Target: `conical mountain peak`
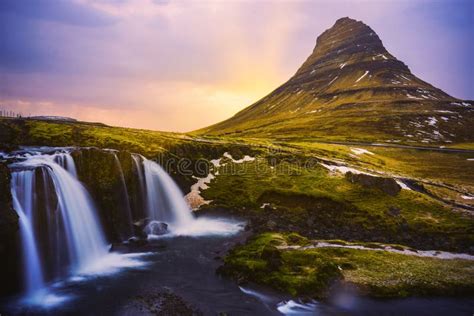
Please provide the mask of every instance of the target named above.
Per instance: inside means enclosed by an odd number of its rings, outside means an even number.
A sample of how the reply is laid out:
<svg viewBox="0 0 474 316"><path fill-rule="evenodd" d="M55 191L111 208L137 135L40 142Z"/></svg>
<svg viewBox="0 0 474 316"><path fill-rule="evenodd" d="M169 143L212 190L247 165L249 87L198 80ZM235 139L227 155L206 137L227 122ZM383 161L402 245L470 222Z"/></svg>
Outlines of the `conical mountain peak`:
<svg viewBox="0 0 474 316"><path fill-rule="evenodd" d="M309 67L317 68L324 67L327 63L336 59L344 63L352 59L361 60L375 56L380 57L384 60L396 59L388 53L379 37L374 30L364 23L347 17L340 19L329 29L324 32L317 38L316 45L312 53L301 67L298 72L304 71Z"/></svg>
<svg viewBox="0 0 474 316"><path fill-rule="evenodd" d="M346 17L337 20L333 26L325 31L317 38L316 45L311 54L298 70L289 80L262 99L238 113L232 118L203 130L206 133L260 136L304 137L328 137L336 139L345 139L349 137L362 140L385 139L391 142L444 143L459 141L472 141L472 133L467 133L465 127L474 122L471 102L458 100L415 76L403 62L397 59L386 50L381 40L374 30L363 22Z"/></svg>

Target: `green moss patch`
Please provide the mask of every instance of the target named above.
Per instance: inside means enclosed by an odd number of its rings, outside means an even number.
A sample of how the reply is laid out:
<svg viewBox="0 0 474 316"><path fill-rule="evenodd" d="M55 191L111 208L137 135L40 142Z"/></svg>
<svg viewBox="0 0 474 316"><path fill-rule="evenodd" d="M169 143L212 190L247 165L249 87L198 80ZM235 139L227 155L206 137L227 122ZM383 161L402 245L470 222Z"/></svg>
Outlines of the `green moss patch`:
<svg viewBox="0 0 474 316"><path fill-rule="evenodd" d="M241 282L253 282L271 287L294 296L314 297L318 298L326 296L331 286L336 283L349 283L356 286L363 294L375 297L393 297L446 295L472 295L474 291L474 266L471 261L457 259L449 260L411 256L381 251L362 250L341 248L289 249L283 247L304 243L304 238L300 236L297 243L292 242L293 234L265 233L252 238L244 245L236 247L225 257L223 266L219 269L220 273L231 277Z"/></svg>

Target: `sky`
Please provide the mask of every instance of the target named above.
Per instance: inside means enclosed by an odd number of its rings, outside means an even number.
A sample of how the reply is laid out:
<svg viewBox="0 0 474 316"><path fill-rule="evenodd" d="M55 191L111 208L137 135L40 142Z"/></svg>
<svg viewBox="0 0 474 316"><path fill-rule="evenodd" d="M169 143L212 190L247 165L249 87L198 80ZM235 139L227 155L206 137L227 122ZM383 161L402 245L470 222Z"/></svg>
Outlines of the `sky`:
<svg viewBox="0 0 474 316"><path fill-rule="evenodd" d="M407 64L414 74L457 98L474 100L474 42L474 0L331 0L323 1L273 0L201 0L197 1L147 0L0 0L0 109L8 109L27 115L52 115L67 116L86 121L99 121L110 125L179 132L191 131L224 120L267 94L290 78L313 50L317 36L333 25L338 18L346 16L363 21L377 32L389 52Z"/></svg>

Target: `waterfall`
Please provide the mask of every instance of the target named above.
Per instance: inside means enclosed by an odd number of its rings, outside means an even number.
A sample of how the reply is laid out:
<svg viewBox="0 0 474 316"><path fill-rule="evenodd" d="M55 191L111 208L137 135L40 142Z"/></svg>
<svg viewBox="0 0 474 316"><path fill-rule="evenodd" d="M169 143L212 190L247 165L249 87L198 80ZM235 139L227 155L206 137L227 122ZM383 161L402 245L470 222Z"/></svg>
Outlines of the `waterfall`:
<svg viewBox="0 0 474 316"><path fill-rule="evenodd" d="M54 160L62 167L66 170L70 172L76 179L77 177L77 172L74 161L72 157L69 153L58 153L54 155Z"/></svg>
<svg viewBox="0 0 474 316"><path fill-rule="evenodd" d="M62 249L55 249L64 245L67 251L69 262L69 272L80 272L108 253L108 248L96 214L96 210L88 193L84 186L78 181L74 162L69 153L59 153L55 154L39 154L31 156L21 157L25 160L11 164L12 171L12 192L14 207L20 218L22 245L23 243L25 286L27 292L35 291L44 286L43 267L43 259L51 261L59 260L54 258L45 258L49 254L55 254ZM54 196L57 203L56 209L51 208L46 202L46 209L47 227L39 227L38 220L35 212L38 208L34 197L37 196L36 177L36 171L39 167L47 177L43 177L44 184L48 182L54 190ZM44 253L40 253L42 249L38 249L37 243L38 237L44 229L53 230L49 232ZM43 192L48 192L48 186L46 186ZM64 236L58 236L62 231ZM51 244L53 239L57 244Z"/></svg>
<svg viewBox="0 0 474 316"><path fill-rule="evenodd" d="M119 172L120 179L122 188L123 197L123 201L125 213L125 216L127 224L128 236L126 237L131 237L133 234L132 218L132 214L130 204L130 200L126 183L121 164L119 159L116 153L112 151L116 165L117 169ZM123 240L127 238L122 238Z"/></svg>
<svg viewBox="0 0 474 316"><path fill-rule="evenodd" d="M43 273L40 262L40 259L32 225L33 215L32 211L34 199L33 189L34 183L34 170L26 170L13 173L12 177L11 194L12 192L13 205L19 217L20 229L22 244L23 265L25 268L24 274L25 290L28 295L32 295L44 287L44 280Z"/></svg>
<svg viewBox="0 0 474 316"><path fill-rule="evenodd" d="M160 165L139 155L132 155L137 169L140 186L143 190L141 195L145 198L145 207L148 217L151 221L145 229L149 236L155 238L154 228L162 232L162 227L159 222L164 222L169 225L170 233L175 236L195 236L224 235L234 234L243 228L242 223L237 221L207 217L194 218L191 210L187 204L181 191L174 181Z"/></svg>
<svg viewBox="0 0 474 316"><path fill-rule="evenodd" d="M136 168L139 186L139 194L141 198L142 201L145 201L146 198L145 191L146 184L145 183L144 173L143 166L141 162L142 158L142 156L136 154L132 154L132 158L134 163L135 168Z"/></svg>
<svg viewBox="0 0 474 316"><path fill-rule="evenodd" d="M145 197L146 212L150 220L155 221L165 222L173 228L180 227L191 223L193 219L191 212L183 197L182 192L173 180L163 168L158 164L139 155L134 155L133 158L137 166L139 173L139 179L140 185L144 190L143 196ZM143 171L143 177L141 173Z"/></svg>

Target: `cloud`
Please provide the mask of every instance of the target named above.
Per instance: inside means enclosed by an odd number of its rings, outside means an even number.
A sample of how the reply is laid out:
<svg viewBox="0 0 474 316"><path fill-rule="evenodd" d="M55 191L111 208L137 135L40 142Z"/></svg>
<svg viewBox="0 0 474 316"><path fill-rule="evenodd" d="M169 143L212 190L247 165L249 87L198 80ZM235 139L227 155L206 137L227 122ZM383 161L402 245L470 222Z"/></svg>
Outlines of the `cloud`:
<svg viewBox="0 0 474 316"><path fill-rule="evenodd" d="M448 1L440 1L428 6L424 0L398 2L392 1L228 1L78 0L64 1L42 0L2 0L0 7L0 98L15 108L20 106L16 101L29 102L38 115L59 113L84 119L98 117L109 124L172 130L186 131L223 120L271 91L290 77L315 47L316 37L343 15L366 21L379 35L390 52L408 64L415 74L458 97L474 98L472 77L473 61L471 57L473 30L472 16L468 14L473 2L460 1L454 10Z"/></svg>
<svg viewBox="0 0 474 316"><path fill-rule="evenodd" d="M13 14L28 19L35 19L82 26L89 27L100 27L114 22L114 19L107 15L102 14L98 11L87 7L73 1L43 0L2 0L0 3L0 12Z"/></svg>

